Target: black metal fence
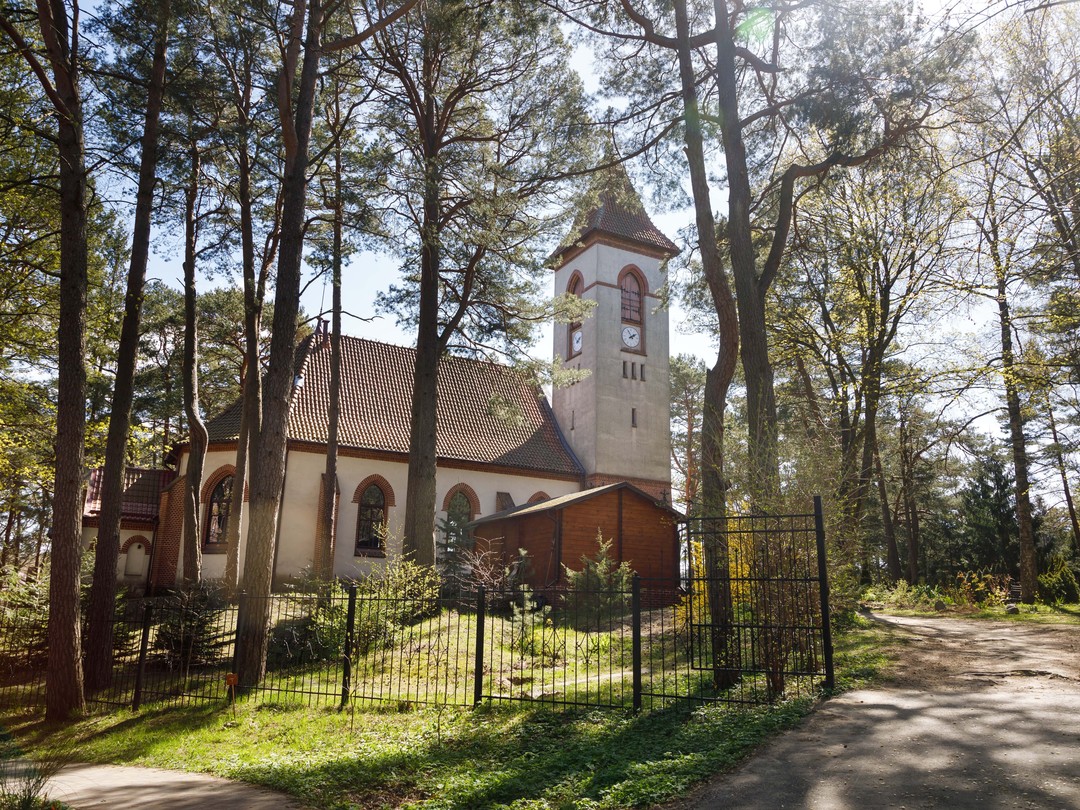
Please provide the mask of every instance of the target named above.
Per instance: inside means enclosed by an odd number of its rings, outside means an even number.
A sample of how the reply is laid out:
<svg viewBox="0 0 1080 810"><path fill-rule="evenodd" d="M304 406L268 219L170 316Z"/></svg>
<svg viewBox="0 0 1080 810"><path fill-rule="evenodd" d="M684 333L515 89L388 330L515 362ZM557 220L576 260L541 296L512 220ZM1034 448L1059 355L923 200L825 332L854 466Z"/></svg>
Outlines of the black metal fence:
<svg viewBox="0 0 1080 810"><path fill-rule="evenodd" d="M610 585L588 590L484 590L452 594L375 580L320 594L274 594L264 604L248 596L229 603L210 592L126 600L114 619L114 670L111 685L89 697L92 708L228 701L241 611L267 610L269 636L266 675L249 694L263 702L335 707L366 703L474 705L489 701L518 701L532 704L650 709L685 700L756 704L830 688L833 681L821 515L818 501L815 514L691 521L686 532L688 575L680 589L634 577L629 587ZM6 608L0 615L0 700L33 705L44 698L44 617Z"/></svg>

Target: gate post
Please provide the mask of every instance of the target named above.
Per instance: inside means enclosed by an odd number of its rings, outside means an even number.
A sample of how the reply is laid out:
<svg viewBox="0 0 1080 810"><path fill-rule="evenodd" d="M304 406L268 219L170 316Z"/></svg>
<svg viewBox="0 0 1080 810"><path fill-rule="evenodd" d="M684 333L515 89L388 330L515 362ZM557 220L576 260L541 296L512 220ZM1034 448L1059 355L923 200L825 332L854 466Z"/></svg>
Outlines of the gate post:
<svg viewBox="0 0 1080 810"><path fill-rule="evenodd" d="M632 613L632 662L633 678L632 682L633 694L633 711L636 713L640 711L642 706L642 670L641 617L641 581L639 575L634 574L632 581L631 601Z"/></svg>
<svg viewBox="0 0 1080 810"><path fill-rule="evenodd" d="M485 589L482 585L477 588L476 621L476 641L474 663L474 683L473 706L477 707L481 704L483 696L483 673L485 622L485 612L486 596Z"/></svg>
<svg viewBox="0 0 1080 810"><path fill-rule="evenodd" d="M825 535L822 500L821 496L817 494L814 498L815 526L818 563L819 592L820 596L822 627L822 641L825 664L825 688L831 690L835 688L835 678L833 656L833 648L831 634L831 619L829 603L829 590L826 557Z"/></svg>
<svg viewBox="0 0 1080 810"><path fill-rule="evenodd" d="M142 700L143 685L150 630L152 622L152 604L148 601L144 602L143 621L141 631L140 645L135 680L132 703L132 710L137 712L140 707Z"/></svg>
<svg viewBox="0 0 1080 810"><path fill-rule="evenodd" d="M348 589L348 601L345 640L344 639L341 702L338 710L343 710L348 702L351 689L351 662L354 644L354 628L356 608L357 588L356 584L351 584Z"/></svg>

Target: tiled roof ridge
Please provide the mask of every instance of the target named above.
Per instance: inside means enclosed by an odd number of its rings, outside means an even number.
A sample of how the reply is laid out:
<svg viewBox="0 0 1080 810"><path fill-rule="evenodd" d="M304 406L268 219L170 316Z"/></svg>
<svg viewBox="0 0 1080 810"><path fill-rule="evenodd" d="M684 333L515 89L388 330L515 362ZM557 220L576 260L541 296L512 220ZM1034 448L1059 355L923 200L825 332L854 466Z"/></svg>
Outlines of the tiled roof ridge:
<svg viewBox="0 0 1080 810"><path fill-rule="evenodd" d="M575 478L583 475L582 466L570 448L539 386L520 370L489 358L447 354L439 364L438 457ZM342 335L342 398L338 440L342 447L404 453L409 453L412 387L416 349L357 336ZM289 439L324 443L328 408L329 348L317 339L298 344L297 374L303 377L303 385L294 392L288 431ZM517 420L505 421L496 404L501 400L517 411ZM226 430L233 427L227 418L220 426Z"/></svg>

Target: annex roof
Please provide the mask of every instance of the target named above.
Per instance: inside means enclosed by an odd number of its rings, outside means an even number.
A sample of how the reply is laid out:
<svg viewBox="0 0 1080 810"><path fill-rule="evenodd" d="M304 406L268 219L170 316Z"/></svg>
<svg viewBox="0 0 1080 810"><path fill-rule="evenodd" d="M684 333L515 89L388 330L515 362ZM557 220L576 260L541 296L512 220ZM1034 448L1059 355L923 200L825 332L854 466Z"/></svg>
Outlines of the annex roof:
<svg viewBox="0 0 1080 810"><path fill-rule="evenodd" d="M130 467L125 470L121 508L121 519L134 520L152 520L158 516L160 494L176 477L175 471L167 469L154 469ZM98 468L91 471L84 509L84 517L96 517L100 515L103 477L104 468Z"/></svg>
<svg viewBox="0 0 1080 810"><path fill-rule="evenodd" d="M440 364L439 384L437 456L442 459L498 465L530 472L577 478L584 472L571 451L542 392L512 368L487 361L448 356ZM405 454L409 453L412 392L416 353L414 349L344 335L342 339L342 393L338 440L341 447ZM309 336L298 347L297 369L302 384L294 391L287 435L293 440L325 444L328 432L331 347L329 341ZM239 402L207 424L211 442L233 441L239 433L240 409Z"/></svg>
<svg viewBox="0 0 1080 810"><path fill-rule="evenodd" d="M484 516L468 524L470 527L509 519L513 519L565 508L582 503L609 492L624 489L668 512L678 520L684 520L686 516L664 501L658 500L642 490L627 482L618 482L529 504Z"/></svg>
<svg viewBox="0 0 1080 810"><path fill-rule="evenodd" d="M570 235L550 258L555 261L576 247L588 242L593 237L605 234L642 245L670 256L680 254L680 249L656 227L649 217L638 195L620 164L602 173L592 192L597 198L597 202L577 219Z"/></svg>

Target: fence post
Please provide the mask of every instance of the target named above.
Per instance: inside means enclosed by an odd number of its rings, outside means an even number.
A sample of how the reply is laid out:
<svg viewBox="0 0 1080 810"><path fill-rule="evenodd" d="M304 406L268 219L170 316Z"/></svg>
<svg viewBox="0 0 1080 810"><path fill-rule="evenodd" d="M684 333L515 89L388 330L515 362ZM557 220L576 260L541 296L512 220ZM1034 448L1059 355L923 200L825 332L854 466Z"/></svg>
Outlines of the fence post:
<svg viewBox="0 0 1080 810"><path fill-rule="evenodd" d="M343 711L348 702L351 689L351 661L354 644L354 628L356 608L357 588L353 583L348 589L348 597L347 620L343 654L343 667L341 701L339 709Z"/></svg>
<svg viewBox="0 0 1080 810"><path fill-rule="evenodd" d="M146 661L152 618L152 604L145 601L139 651L132 702L132 711L138 711L141 704Z"/></svg>
<svg viewBox="0 0 1080 810"><path fill-rule="evenodd" d="M833 656L833 648L831 634L831 619L829 603L830 598L826 558L825 534L822 501L821 496L814 497L815 527L818 563L819 591L820 595L822 626L822 641L825 664L825 688L831 690L835 688L835 678Z"/></svg>
<svg viewBox="0 0 1080 810"><path fill-rule="evenodd" d="M482 585L477 588L476 621L476 640L474 664L474 686L473 703L474 707L481 705L483 694L483 675L486 595L485 589Z"/></svg>
<svg viewBox="0 0 1080 810"><path fill-rule="evenodd" d="M633 677L632 681L633 697L633 712L638 713L642 707L642 661L641 616L641 583L640 578L636 573L632 579L631 603L632 613L632 663Z"/></svg>
<svg viewBox="0 0 1080 810"><path fill-rule="evenodd" d="M234 630L234 654L232 666L232 672L237 673L240 650L240 629L243 625L243 612L246 600L246 594L243 590L236 594L237 602L236 620Z"/></svg>

